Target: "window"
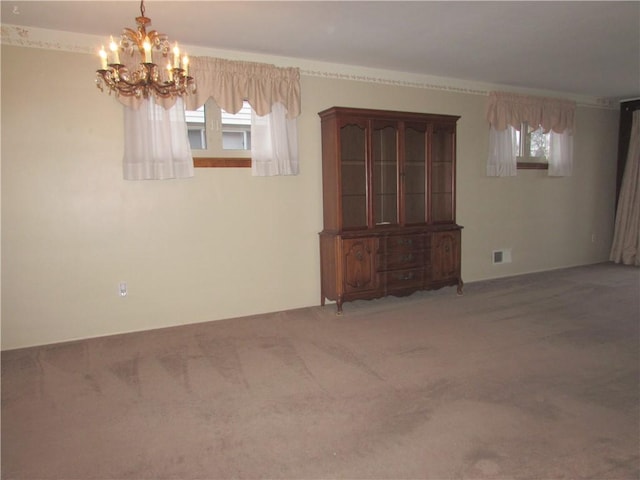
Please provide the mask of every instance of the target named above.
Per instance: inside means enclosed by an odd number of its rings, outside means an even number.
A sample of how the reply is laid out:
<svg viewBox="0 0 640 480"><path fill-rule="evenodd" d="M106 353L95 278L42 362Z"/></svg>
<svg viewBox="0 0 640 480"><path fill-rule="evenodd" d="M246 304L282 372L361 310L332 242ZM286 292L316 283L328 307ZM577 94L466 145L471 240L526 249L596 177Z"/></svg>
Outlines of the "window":
<svg viewBox="0 0 640 480"><path fill-rule="evenodd" d="M486 117L489 123L489 154L487 160L487 176L516 176L518 169L546 169L549 176L571 176L573 167L573 132L576 101L522 95L505 92L490 92L486 110ZM521 141L512 125L522 127L523 120L536 128L534 131L526 126L522 128ZM542 131L536 130L540 126Z"/></svg>
<svg viewBox="0 0 640 480"><path fill-rule="evenodd" d="M192 151L202 150L206 150L207 143L206 140L205 117L205 107L203 106L194 111L185 110L185 117L187 124L189 141Z"/></svg>
<svg viewBox="0 0 640 480"><path fill-rule="evenodd" d="M520 131L514 130L517 149L517 169L547 169L548 165L550 142L550 133L544 133L540 126L535 131L526 123L522 123Z"/></svg>
<svg viewBox="0 0 640 480"><path fill-rule="evenodd" d="M196 167L251 167L251 108L248 102L244 102L241 110L236 114L231 114L221 109L210 99L205 105L194 111L186 110L185 115L187 123L189 141L194 157L194 163Z"/></svg>

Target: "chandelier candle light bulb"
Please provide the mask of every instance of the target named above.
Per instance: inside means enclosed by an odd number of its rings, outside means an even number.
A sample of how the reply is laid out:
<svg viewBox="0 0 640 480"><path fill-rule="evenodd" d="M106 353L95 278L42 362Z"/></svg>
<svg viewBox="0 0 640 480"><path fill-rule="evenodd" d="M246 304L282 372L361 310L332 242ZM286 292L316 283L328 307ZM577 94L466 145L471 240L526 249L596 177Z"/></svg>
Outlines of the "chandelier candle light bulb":
<svg viewBox="0 0 640 480"><path fill-rule="evenodd" d="M176 42L174 46L173 52L174 54L174 68L180 68L180 51L177 42Z"/></svg>
<svg viewBox="0 0 640 480"><path fill-rule="evenodd" d="M144 54L144 59L145 63L152 63L151 44L148 38L145 38L145 40L143 44Z"/></svg>
<svg viewBox="0 0 640 480"><path fill-rule="evenodd" d="M183 55L185 56L182 59L182 67L184 71L184 75L188 76L189 72L189 59L187 55Z"/></svg>
<svg viewBox="0 0 640 480"><path fill-rule="evenodd" d="M99 52L99 56L101 60L101 68L102 70L106 70L107 68L107 54L104 48L104 46L102 46Z"/></svg>
<svg viewBox="0 0 640 480"><path fill-rule="evenodd" d="M113 55L113 63L116 64L120 64L120 61L118 47L114 40L113 41L113 36L111 36L110 41L110 49Z"/></svg>
<svg viewBox="0 0 640 480"><path fill-rule="evenodd" d="M103 45L98 53L101 67L96 73L96 85L103 92L105 85L109 93L113 92L118 96L144 98L151 96L167 99L179 97L196 91L195 80L189 76L188 61L186 54L181 58L178 43L174 43L173 52L167 35L151 30L147 32L146 28L151 24L151 20L144 15L144 0L140 0L140 16L136 17L137 29L124 28L119 40L111 35L109 43L110 58ZM152 63L155 53L159 65ZM166 64L166 71L160 66Z"/></svg>

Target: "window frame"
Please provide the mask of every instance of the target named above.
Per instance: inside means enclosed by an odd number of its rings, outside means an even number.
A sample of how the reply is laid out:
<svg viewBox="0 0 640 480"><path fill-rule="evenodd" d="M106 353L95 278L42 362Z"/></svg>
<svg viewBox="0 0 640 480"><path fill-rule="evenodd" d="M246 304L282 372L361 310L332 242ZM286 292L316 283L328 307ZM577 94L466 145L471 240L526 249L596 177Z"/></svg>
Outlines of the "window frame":
<svg viewBox="0 0 640 480"><path fill-rule="evenodd" d="M548 170L549 166L549 159L545 157L534 157L530 156L531 134L529 130L529 126L527 122L523 122L521 125L518 149L518 154L516 157L516 167L520 170ZM525 136L522 132L526 132Z"/></svg>
<svg viewBox="0 0 640 480"><path fill-rule="evenodd" d="M205 111L205 120L204 131L208 148L203 150L199 149L192 149L193 160L195 168L251 168L251 161L250 150L223 150L222 145L222 127L219 113L221 109L210 97L204 105ZM210 148L211 142L219 142L218 148ZM207 111L216 113L212 118L206 114Z"/></svg>

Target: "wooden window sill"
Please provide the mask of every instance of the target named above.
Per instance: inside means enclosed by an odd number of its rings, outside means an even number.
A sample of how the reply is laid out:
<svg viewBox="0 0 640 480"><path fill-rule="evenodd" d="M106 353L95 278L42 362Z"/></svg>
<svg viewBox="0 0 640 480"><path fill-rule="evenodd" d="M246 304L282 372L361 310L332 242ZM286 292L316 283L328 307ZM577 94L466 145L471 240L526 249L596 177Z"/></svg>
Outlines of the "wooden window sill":
<svg viewBox="0 0 640 480"><path fill-rule="evenodd" d="M548 170L548 163L536 162L517 162L517 169L521 169L523 170L527 169L536 170Z"/></svg>
<svg viewBox="0 0 640 480"><path fill-rule="evenodd" d="M194 159L194 168L251 168L251 158L226 158L198 157Z"/></svg>

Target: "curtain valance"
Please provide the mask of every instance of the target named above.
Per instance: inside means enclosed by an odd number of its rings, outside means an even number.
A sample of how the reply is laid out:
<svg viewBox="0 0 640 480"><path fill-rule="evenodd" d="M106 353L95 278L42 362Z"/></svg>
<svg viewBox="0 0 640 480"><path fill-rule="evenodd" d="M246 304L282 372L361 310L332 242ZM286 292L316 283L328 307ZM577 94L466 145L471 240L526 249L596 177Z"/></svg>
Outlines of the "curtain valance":
<svg viewBox="0 0 640 480"><path fill-rule="evenodd" d="M533 127L541 126L545 133L552 131L556 133L562 133L567 131L572 135L574 126L574 117L576 102L567 100L523 95L501 92L490 92L487 106L486 119L494 129L501 131L511 126L518 130L524 121Z"/></svg>
<svg viewBox="0 0 640 480"><path fill-rule="evenodd" d="M261 116L269 114L272 110L272 105L279 102L287 109L287 118L296 118L301 112L300 93L300 78L299 69L293 67L283 68L268 64L240 61L233 61L224 59L208 57L190 57L190 70L196 81L196 93L185 97L186 109L194 110L205 104L209 97L213 98L219 107L230 113L237 113L242 107L243 101L247 100L255 112Z"/></svg>

